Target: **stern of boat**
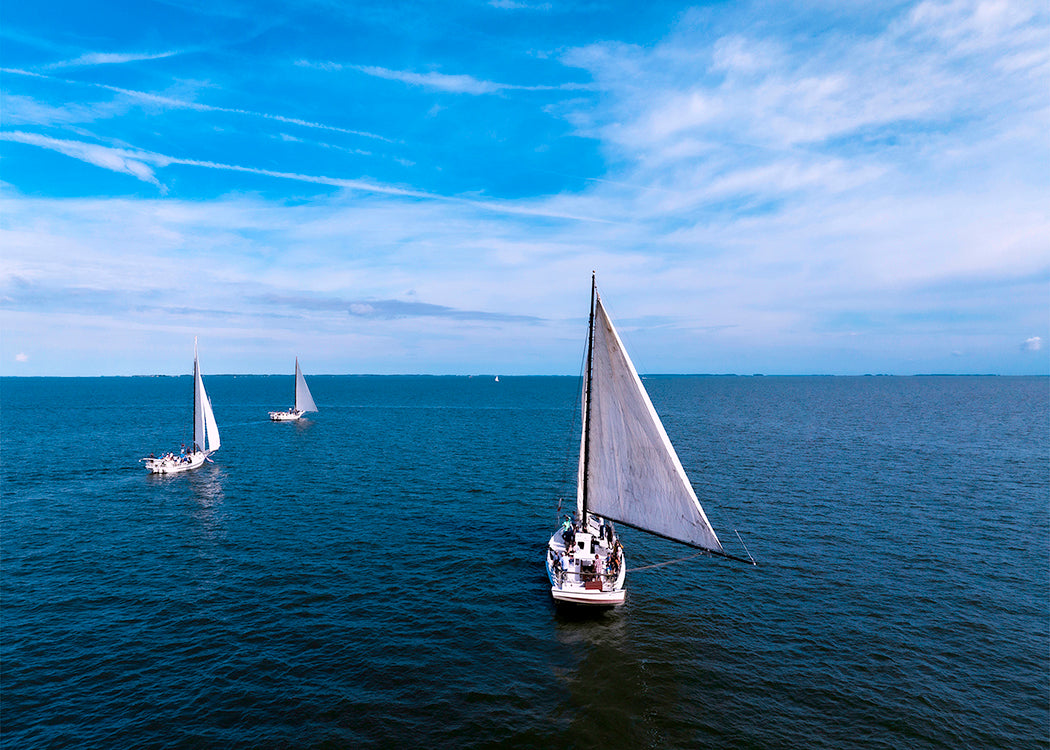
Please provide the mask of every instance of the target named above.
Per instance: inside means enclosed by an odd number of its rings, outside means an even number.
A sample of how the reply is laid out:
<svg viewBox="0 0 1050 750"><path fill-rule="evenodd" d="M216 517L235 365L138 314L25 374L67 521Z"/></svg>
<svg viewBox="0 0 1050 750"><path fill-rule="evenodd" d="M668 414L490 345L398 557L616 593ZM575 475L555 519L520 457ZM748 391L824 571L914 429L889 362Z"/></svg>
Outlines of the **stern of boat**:
<svg viewBox="0 0 1050 750"><path fill-rule="evenodd" d="M545 562L553 600L558 603L599 607L613 607L623 605L626 595L625 584L626 558L622 547L615 538L604 539L588 532L576 531L573 547L567 547L565 533L570 526L564 525L553 534L549 542ZM586 550L578 550L576 545L582 539ZM615 563L610 562L615 556Z"/></svg>

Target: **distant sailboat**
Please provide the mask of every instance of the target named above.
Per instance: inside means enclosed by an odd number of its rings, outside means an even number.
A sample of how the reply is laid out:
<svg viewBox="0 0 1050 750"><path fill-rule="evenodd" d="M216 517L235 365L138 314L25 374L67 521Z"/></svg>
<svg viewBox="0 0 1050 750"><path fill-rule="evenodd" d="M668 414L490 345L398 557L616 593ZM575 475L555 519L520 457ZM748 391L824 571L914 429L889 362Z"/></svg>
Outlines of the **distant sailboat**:
<svg viewBox="0 0 1050 750"><path fill-rule="evenodd" d="M269 416L272 421L292 421L300 419L304 413L318 411L304 377L301 372L297 358L295 364L295 383L294 406L286 411L269 412Z"/></svg>
<svg viewBox="0 0 1050 750"><path fill-rule="evenodd" d="M626 556L613 525L615 521L725 557L751 562L725 553L698 500L673 447L631 361L599 297L593 277L586 371L583 389L583 421L577 483L577 512L550 537L545 561L553 598L560 602L608 607L622 604L625 599Z"/></svg>
<svg viewBox="0 0 1050 750"><path fill-rule="evenodd" d="M220 447L220 438L211 404L204 387L199 367L197 351L197 341L195 337L194 352L194 379L193 444L188 452L184 446L179 454L170 452L160 457L150 456L141 460L150 473L163 474L172 474L198 468L206 461L211 454Z"/></svg>

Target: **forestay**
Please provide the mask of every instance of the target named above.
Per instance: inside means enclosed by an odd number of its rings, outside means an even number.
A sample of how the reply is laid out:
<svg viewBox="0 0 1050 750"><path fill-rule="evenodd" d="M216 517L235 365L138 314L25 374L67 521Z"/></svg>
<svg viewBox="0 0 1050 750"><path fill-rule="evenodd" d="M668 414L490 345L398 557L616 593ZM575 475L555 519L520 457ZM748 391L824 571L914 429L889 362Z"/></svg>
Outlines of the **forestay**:
<svg viewBox="0 0 1050 750"><path fill-rule="evenodd" d="M717 552L724 551L702 508L646 391L599 297L595 304L593 339L588 446L587 511L688 544ZM582 473L577 490L582 493ZM582 508L582 494L577 500ZM581 472L584 454L581 449Z"/></svg>

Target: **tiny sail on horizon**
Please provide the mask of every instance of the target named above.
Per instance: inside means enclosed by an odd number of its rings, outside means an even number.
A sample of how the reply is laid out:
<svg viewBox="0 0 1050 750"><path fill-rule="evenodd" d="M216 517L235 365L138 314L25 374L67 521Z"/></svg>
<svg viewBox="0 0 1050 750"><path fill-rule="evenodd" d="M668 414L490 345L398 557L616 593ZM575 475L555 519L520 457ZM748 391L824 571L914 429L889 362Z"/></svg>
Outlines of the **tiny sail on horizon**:
<svg viewBox="0 0 1050 750"><path fill-rule="evenodd" d="M581 440L577 472L577 506L575 516L566 519L548 542L546 565L553 598L558 602L605 607L618 606L625 601L626 554L613 525L614 521L726 557L740 559L726 554L701 505L638 374L604 306L593 277L585 375L583 379Z"/></svg>
<svg viewBox="0 0 1050 750"><path fill-rule="evenodd" d="M221 444L217 424L210 400L205 389L199 365L197 346L197 340L195 337L194 348L193 389L193 441L188 452L185 445L177 455L173 451L156 458L153 454L141 460L150 473L161 474L173 474L197 468L202 465Z"/></svg>
<svg viewBox="0 0 1050 750"><path fill-rule="evenodd" d="M268 413L271 421L296 421L305 413L318 411L309 388L301 371L297 357L295 363L294 396L294 404L288 411L276 411Z"/></svg>

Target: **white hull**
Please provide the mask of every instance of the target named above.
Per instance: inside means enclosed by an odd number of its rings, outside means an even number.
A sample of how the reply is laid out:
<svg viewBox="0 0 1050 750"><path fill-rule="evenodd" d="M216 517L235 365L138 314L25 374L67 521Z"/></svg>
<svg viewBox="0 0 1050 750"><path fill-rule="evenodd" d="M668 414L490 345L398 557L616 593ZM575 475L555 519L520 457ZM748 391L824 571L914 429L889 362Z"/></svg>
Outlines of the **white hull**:
<svg viewBox="0 0 1050 750"><path fill-rule="evenodd" d="M198 451L187 455L177 455L171 454L158 458L150 458L142 459L147 470L154 474L174 474L198 468L203 465L207 457L206 453Z"/></svg>
<svg viewBox="0 0 1050 750"><path fill-rule="evenodd" d="M551 595L557 602L602 607L618 606L624 604L626 593L624 586L626 570L626 556L614 533L608 538L601 536L601 520L592 516L586 530L574 529L577 535L589 534L593 544L593 554L578 551L575 544L569 546L566 542L566 526L559 528L549 540L546 567L551 586Z"/></svg>
<svg viewBox="0 0 1050 750"><path fill-rule="evenodd" d="M294 421L298 420L302 417L303 413L302 411L292 410L287 411L282 411L270 412L269 415L270 420L278 422L283 421Z"/></svg>

